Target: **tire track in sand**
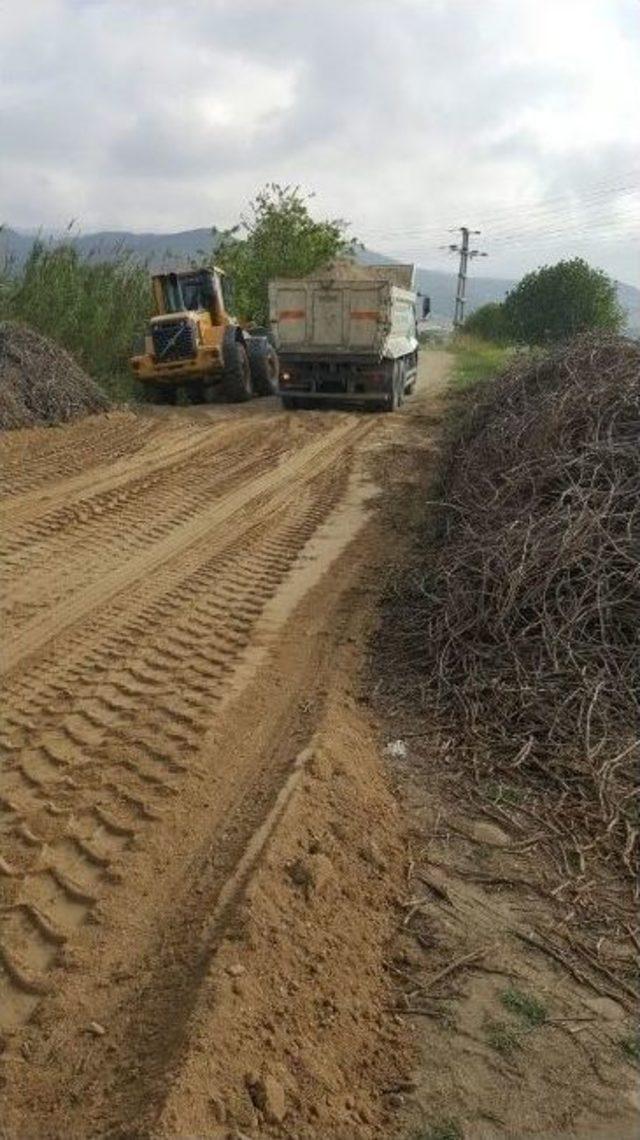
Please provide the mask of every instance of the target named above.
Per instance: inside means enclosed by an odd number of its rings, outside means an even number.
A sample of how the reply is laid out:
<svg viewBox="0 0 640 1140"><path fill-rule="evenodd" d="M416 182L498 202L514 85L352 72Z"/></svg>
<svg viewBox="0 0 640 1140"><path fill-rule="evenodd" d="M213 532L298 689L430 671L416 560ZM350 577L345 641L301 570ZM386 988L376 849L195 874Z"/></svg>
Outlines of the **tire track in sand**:
<svg viewBox="0 0 640 1140"><path fill-rule="evenodd" d="M4 495L17 495L82 472L83 476L103 464L110 464L122 456L129 456L140 448L162 427L152 419L125 413L113 413L105 416L96 416L57 428L42 428L6 433L0 444L0 493Z"/></svg>
<svg viewBox="0 0 640 1140"><path fill-rule="evenodd" d="M364 430L354 421L342 423L266 473L239 488L140 557L55 611L11 645L8 668L16 673L8 690L8 726L3 738L5 780L0 818L0 870L6 899L0 954L0 974L5 1025L13 1028L28 1018L58 968L63 970L67 943L92 914L106 889L126 876L127 859L149 826L160 825L184 779L203 780L197 757L198 747L249 644L255 622L303 546L334 505L344 488L345 464L337 459ZM40 692L18 670L55 638L50 661L38 664L42 677ZM82 646L84 626L98 608L105 621L101 631L112 631L105 644L98 629L93 651ZM114 635L111 623L113 603L122 605L125 619ZM175 592L182 574L187 595Z"/></svg>
<svg viewBox="0 0 640 1140"><path fill-rule="evenodd" d="M74 593L80 576L85 586L103 576L107 570L168 535L174 527L201 511L242 479L267 468L287 452L290 445L286 437L273 439L273 431L247 424L243 432L237 429L219 440L217 432L207 432L204 439L191 444L189 454L172 462L172 447L165 464L136 476L139 464L134 465L125 484L118 478L115 486L50 509L34 521L10 531L0 543L4 567L3 616L15 629L28 623L44 607L50 608Z"/></svg>
<svg viewBox="0 0 640 1140"><path fill-rule="evenodd" d="M76 592L74 596L28 623L26 627L5 640L0 658L0 675L7 675L72 626L85 620L93 610L105 605L114 597L132 587L137 580L155 574L164 564L177 557L209 533L249 508L260 510L260 498L292 490L291 486L310 466L316 472L331 465L347 437L364 434L362 424L346 420L324 435L301 448L289 459L239 488L177 527L168 535L149 549L135 555L123 565L118 565L99 580Z"/></svg>

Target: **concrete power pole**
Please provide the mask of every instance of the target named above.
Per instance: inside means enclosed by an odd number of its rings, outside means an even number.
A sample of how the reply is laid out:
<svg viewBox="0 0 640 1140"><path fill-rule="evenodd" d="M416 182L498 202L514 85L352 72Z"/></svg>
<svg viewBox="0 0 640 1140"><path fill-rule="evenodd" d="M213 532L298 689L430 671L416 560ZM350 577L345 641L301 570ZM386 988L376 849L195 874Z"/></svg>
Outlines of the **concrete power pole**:
<svg viewBox="0 0 640 1140"><path fill-rule="evenodd" d="M480 234L480 230L471 230L467 227L461 225L460 230L462 235L460 244L454 243L448 247L451 252L459 252L460 258L453 323L455 328L461 327L464 321L464 307L466 299L466 287L469 260L479 256L486 258L487 254L477 249L469 249L469 243L470 235Z"/></svg>

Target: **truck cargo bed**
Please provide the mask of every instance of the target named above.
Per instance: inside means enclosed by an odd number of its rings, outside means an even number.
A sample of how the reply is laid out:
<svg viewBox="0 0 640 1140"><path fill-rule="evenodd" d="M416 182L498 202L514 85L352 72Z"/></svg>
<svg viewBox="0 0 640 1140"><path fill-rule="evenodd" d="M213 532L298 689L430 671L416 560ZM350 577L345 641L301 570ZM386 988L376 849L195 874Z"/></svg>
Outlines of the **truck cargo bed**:
<svg viewBox="0 0 640 1140"><path fill-rule="evenodd" d="M361 268L353 277L328 273L305 279L272 281L269 286L271 328L281 361L280 390L283 397L308 397L321 400L390 403L395 389L402 395L415 379L417 365L416 294L410 287L413 267L407 266Z"/></svg>

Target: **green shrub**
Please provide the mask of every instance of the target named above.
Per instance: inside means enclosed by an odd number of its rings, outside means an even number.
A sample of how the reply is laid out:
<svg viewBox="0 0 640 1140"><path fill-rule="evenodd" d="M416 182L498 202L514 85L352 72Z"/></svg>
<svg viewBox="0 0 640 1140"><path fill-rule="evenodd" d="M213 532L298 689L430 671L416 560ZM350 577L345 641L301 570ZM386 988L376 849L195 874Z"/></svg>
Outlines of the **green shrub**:
<svg viewBox="0 0 640 1140"><path fill-rule="evenodd" d="M482 306L470 315L464 323L463 330L466 334L499 344L508 344L511 338L509 327L505 314L504 305L498 302L491 302Z"/></svg>
<svg viewBox="0 0 640 1140"><path fill-rule="evenodd" d="M618 303L615 284L606 274L593 268L581 258L574 258L527 274L507 296L503 306L505 321L513 341L533 345L561 341L588 331L618 332L623 322L623 313Z"/></svg>

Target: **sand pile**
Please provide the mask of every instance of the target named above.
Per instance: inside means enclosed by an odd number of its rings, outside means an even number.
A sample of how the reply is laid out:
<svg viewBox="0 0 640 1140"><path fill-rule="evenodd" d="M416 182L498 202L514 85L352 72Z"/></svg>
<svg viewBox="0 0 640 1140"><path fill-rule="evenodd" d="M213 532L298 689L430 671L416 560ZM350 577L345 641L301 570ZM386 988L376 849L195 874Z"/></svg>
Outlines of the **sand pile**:
<svg viewBox="0 0 640 1140"><path fill-rule="evenodd" d="M0 429L7 429L56 424L108 409L111 405L106 396L65 350L50 340L23 325L5 321L0 323Z"/></svg>

